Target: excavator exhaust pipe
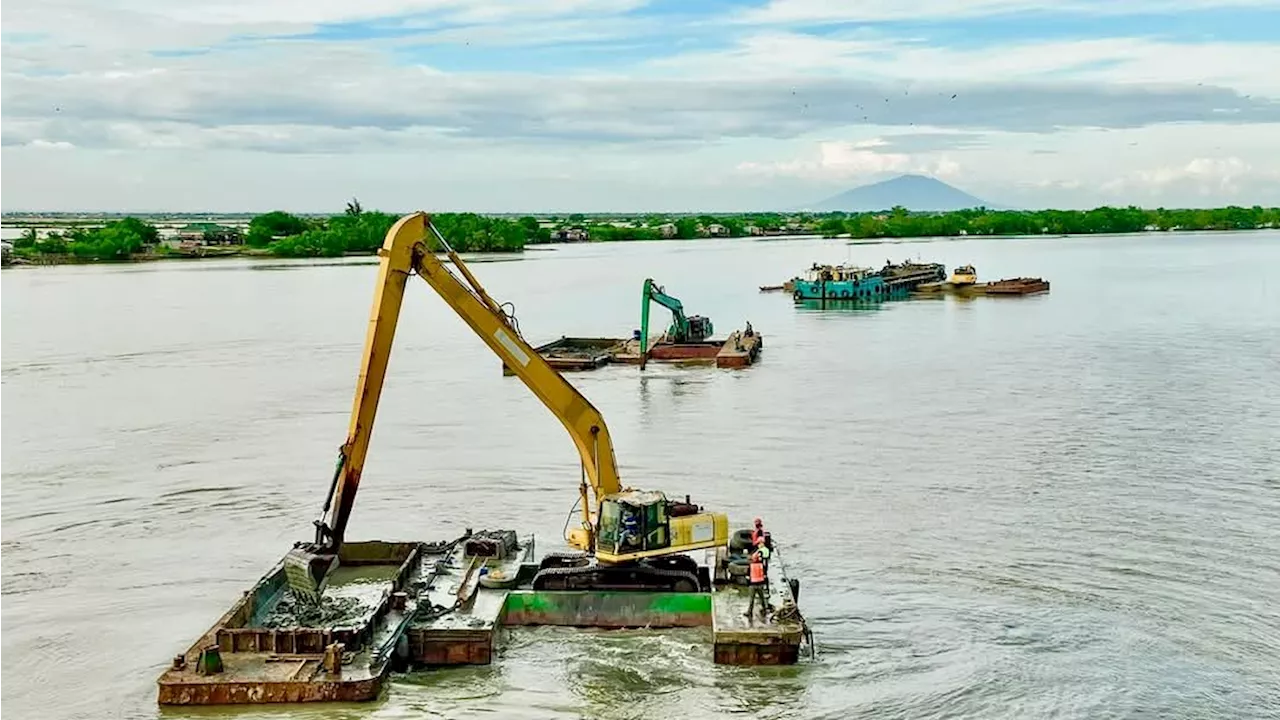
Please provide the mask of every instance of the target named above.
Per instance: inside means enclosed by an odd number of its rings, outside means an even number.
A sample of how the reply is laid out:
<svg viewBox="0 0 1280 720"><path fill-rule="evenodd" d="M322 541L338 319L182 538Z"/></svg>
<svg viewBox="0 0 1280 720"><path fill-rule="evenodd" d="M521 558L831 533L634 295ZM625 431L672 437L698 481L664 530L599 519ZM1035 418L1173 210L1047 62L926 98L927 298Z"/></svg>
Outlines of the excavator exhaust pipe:
<svg viewBox="0 0 1280 720"><path fill-rule="evenodd" d="M339 563L338 556L332 553L317 553L305 546L300 545L291 550L285 557L283 565L288 586L294 595L300 599L314 603L318 603L333 571L337 568Z"/></svg>

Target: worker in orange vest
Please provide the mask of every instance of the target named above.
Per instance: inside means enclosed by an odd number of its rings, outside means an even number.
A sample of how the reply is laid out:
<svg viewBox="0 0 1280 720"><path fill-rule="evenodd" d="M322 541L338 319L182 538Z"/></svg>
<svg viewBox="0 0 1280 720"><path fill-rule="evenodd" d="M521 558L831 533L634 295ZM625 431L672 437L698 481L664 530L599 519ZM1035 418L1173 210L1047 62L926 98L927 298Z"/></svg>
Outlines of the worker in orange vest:
<svg viewBox="0 0 1280 720"><path fill-rule="evenodd" d="M756 541L756 551L750 556L749 573L750 595L749 607L744 616L750 618L754 610L757 597L760 602L762 617L767 617L770 607L768 600L768 585L766 568L769 551L762 536Z"/></svg>

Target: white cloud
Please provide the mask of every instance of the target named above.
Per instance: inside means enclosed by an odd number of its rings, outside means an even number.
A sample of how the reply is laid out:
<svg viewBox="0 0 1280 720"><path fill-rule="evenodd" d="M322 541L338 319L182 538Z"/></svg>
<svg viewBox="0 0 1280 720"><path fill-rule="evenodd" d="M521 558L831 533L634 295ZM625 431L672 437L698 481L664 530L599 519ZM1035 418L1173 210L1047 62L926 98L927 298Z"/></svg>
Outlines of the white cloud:
<svg viewBox="0 0 1280 720"><path fill-rule="evenodd" d="M1166 191L1172 186L1180 186L1205 196L1221 194L1233 194L1239 192L1243 181L1280 179L1280 172L1255 169L1252 165L1237 157L1224 157L1197 157L1182 165L1139 170L1104 183L1101 189L1112 194L1124 194L1136 191L1149 195L1158 195Z"/></svg>
<svg viewBox="0 0 1280 720"><path fill-rule="evenodd" d="M3 75L5 179L23 177L4 202L85 204L64 189L77 186L86 197L110 197L100 183L74 184L68 173L97 177L99 161L156 197L186 202L195 191L174 188L172 158L225 174L208 191L244 200L228 179L274 166L305 170L290 183L328 198L332 183L385 183L388 198L413 172L397 163L403 178L366 177L356 170L401 156L430 162L475 163L512 178L511 190L494 210L542 196L516 185L565 175L583 179L580 185L543 183L538 192L559 188L584 202L612 187L624 205L659 207L696 198L738 206L808 193L889 173L916 172L944 176L984 197L1041 193L1086 202L1109 191L1164 198L1201 186L1215 198L1255 197L1269 176L1229 166L1230 158L1280 157L1280 146L1257 131L1280 124L1280 44L1103 38L945 47L868 28L815 35L787 31L789 19L874 19L909 13L912 19L971 17L1024 9L1024 0L926 0L911 7L877 0L853 4L778 0L763 9L780 20L765 26L706 17L689 26L625 13L644 0L502 0L481 4L450 0L374 0L370 3L222 0L199 6L140 0L121 6L78 0L16 0L6 8ZM309 33L320 24L362 22L393 36L374 40L271 37ZM535 72L521 60L561 42L578 53L577 66ZM670 39L653 61L624 61L637 34ZM477 178L437 190L448 194L466 186L479 207L503 184ZM710 51L684 40L711 35L730 44ZM1108 3L1068 0L1080 12L1107 13ZM408 62L418 52L451 64L434 67ZM153 180L141 168L165 167L165 180ZM1173 0L1169 11L1208 2ZM458 62L499 69L454 70ZM601 39L617 40L617 46L601 55ZM57 167L47 160L59 148Z"/></svg>
<svg viewBox="0 0 1280 720"><path fill-rule="evenodd" d="M75 146L71 143L63 141L48 141L43 139L37 138L26 144L28 147L42 149L64 150L73 149Z"/></svg>
<svg viewBox="0 0 1280 720"><path fill-rule="evenodd" d="M884 152L876 149L890 145L888 141L880 137L855 142L827 141L818 143L815 153L807 153L803 158L764 163L748 161L738 164L736 171L747 176L771 178L790 177L824 181L848 181L898 173L921 173L942 177L955 177L960 171L959 164L946 156L924 157L894 152Z"/></svg>
<svg viewBox="0 0 1280 720"><path fill-rule="evenodd" d="M1105 16L1125 13L1164 12L1201 8L1254 7L1274 7L1274 0L1095 0L1059 0L1050 6L1035 0L918 0L908 3L891 0L861 0L845 2L832 2L828 0L771 0L764 6L743 11L737 18L738 22L767 24L871 22L876 21L957 18L972 18L1004 14L1044 12L1051 7L1053 11Z"/></svg>
<svg viewBox="0 0 1280 720"><path fill-rule="evenodd" d="M950 92L993 83L1036 82L1049 87L1089 82L1100 88L1138 85L1147 90L1162 86L1215 86L1280 98L1280 75L1272 70L1280 65L1280 43L1237 43L1217 42L1179 43L1127 37L1030 42L1011 42L970 48L934 47L915 41L869 37L862 33L850 38L813 36L795 32L770 30L747 36L730 49L675 55L652 62L653 67L665 71L693 72L720 77L740 77L745 74L764 79L789 78L813 73L880 80L898 88L891 101L903 92Z"/></svg>

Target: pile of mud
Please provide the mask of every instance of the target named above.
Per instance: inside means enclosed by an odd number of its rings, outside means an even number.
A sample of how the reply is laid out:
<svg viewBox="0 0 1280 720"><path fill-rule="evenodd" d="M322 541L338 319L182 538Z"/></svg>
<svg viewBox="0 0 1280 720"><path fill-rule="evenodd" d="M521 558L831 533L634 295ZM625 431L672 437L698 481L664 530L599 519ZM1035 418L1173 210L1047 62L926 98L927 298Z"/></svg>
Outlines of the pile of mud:
<svg viewBox="0 0 1280 720"><path fill-rule="evenodd" d="M336 597L322 596L318 604L299 599L287 591L269 615L263 620L262 627L277 629L332 627L357 624L373 610L372 606L358 598L340 596Z"/></svg>

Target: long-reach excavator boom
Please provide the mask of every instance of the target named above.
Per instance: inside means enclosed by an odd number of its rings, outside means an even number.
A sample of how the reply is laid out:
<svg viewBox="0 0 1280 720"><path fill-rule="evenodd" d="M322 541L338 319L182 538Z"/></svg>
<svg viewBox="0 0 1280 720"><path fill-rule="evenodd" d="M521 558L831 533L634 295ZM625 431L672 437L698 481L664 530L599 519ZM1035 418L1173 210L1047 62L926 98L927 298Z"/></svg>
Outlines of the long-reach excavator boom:
<svg viewBox="0 0 1280 720"><path fill-rule="evenodd" d="M640 366L644 367L648 351L648 332L650 303L654 302L668 309L672 313L673 321L666 333L668 341L677 343L698 342L709 338L713 331L711 319L701 316L686 317L682 303L679 299L665 293L664 289L649 278L644 281L642 296L642 309L640 335Z"/></svg>
<svg viewBox="0 0 1280 720"><path fill-rule="evenodd" d="M402 217L390 230L379 254L382 259L347 440L343 446L313 545L300 544L287 556L285 568L290 586L297 594L318 597L337 562L367 453L407 280L411 274L423 278L564 425L578 450L583 471L580 489L582 524L566 538L578 548L627 571L629 578L658 578L676 589L689 589L686 564L655 564L660 557L725 542L728 520L721 514L703 513L687 503L671 503L660 493L622 492L611 436L600 412L521 337L516 322L487 293L423 212ZM575 561L548 568L548 583L590 582L609 572ZM464 280L459 280L427 246L430 235L436 239ZM609 540L609 548L596 548L601 533ZM620 571L608 575L616 584ZM607 526L600 525L607 514Z"/></svg>
<svg viewBox="0 0 1280 720"><path fill-rule="evenodd" d="M366 456L408 277L415 274L427 281L475 332L511 368L564 425L578 449L585 476L598 500L621 489L614 451L607 426L598 410L521 338L513 321L482 287L424 213L416 213L403 218L392 227L379 254L382 258L347 439L342 447L330 494L324 507L329 519L317 522L316 545L335 552L342 543ZM428 230L433 234L468 284L457 279L426 245ZM584 520L597 509L583 501Z"/></svg>

